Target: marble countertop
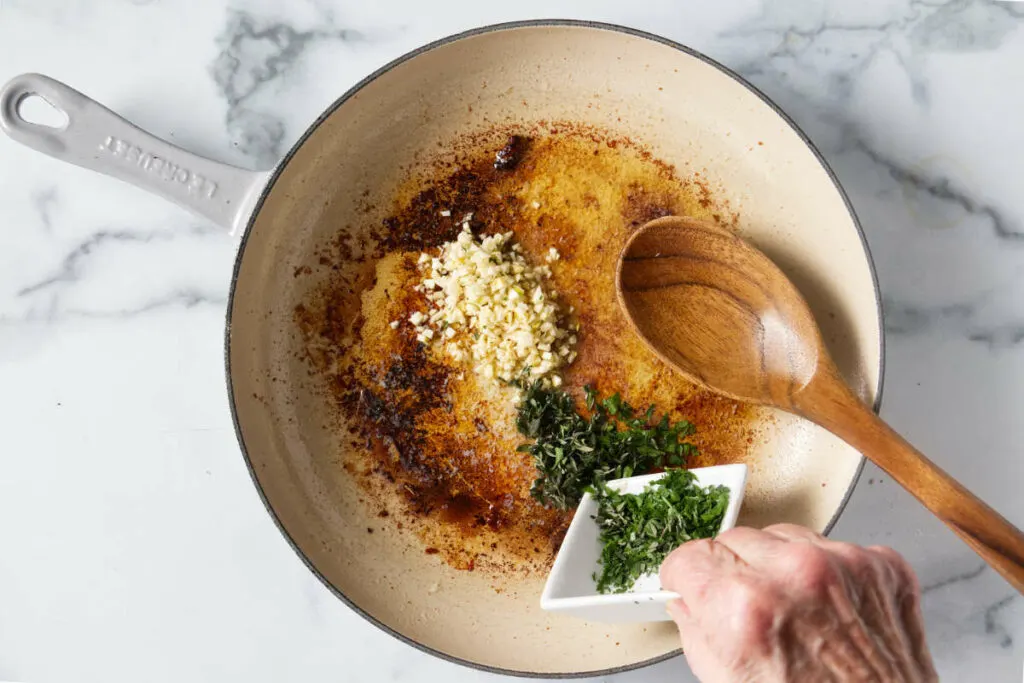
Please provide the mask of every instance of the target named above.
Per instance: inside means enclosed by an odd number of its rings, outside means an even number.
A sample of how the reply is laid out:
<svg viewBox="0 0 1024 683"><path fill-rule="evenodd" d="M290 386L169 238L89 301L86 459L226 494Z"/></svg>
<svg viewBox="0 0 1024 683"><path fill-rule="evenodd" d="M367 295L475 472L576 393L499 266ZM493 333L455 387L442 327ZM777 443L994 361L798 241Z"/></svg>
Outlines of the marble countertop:
<svg viewBox="0 0 1024 683"><path fill-rule="evenodd" d="M1024 526L1024 419L1024 124L1024 5L989 1L875 0L745 0L711 3L527 0L505 5L459 0L432 3L240 0L0 0L0 81L33 70L67 81L156 134L203 154L255 169L273 163L326 105L371 70L425 42L477 25L521 18L568 17L610 21L656 32L700 49L751 79L798 121L835 168L865 226L884 294L888 351L883 414L913 442L1019 526ZM288 548L260 503L238 451L224 391L221 326L236 243L223 232L127 185L57 162L0 138L0 681L426 681L469 682L499 678L431 658L376 630L330 594ZM854 543L892 545L907 556L921 577L929 638L943 681L1019 681L1024 657L1024 600L904 492L869 464L833 536ZM609 679L617 683L687 680L686 664L679 659Z"/></svg>

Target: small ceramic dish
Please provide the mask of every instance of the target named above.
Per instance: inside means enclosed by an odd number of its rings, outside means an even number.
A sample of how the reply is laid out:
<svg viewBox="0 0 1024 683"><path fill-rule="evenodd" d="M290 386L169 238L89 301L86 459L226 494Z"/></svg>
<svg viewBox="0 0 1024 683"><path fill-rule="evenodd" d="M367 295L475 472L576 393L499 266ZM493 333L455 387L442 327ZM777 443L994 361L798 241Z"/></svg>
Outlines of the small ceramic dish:
<svg viewBox="0 0 1024 683"><path fill-rule="evenodd" d="M585 494L578 507L545 585L540 602L542 609L571 615L591 621L612 622L649 622L670 620L664 606L679 595L673 592L662 590L658 576L651 574L641 577L630 592L615 594L601 594L597 592L593 573L600 572L600 556L599 529L594 519L597 512L597 504L590 494ZM700 486L723 485L730 490L730 498L719 533L735 526L744 495L747 477L747 467L744 463L692 469ZM621 492L637 494L665 474L661 473L609 481L609 487Z"/></svg>

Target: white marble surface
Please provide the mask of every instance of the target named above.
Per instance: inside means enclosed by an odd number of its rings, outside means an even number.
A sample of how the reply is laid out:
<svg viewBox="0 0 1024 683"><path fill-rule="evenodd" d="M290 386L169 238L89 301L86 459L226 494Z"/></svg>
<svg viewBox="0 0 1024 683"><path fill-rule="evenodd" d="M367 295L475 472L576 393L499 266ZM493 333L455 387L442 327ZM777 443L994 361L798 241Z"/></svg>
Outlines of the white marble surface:
<svg viewBox="0 0 1024 683"><path fill-rule="evenodd" d="M1024 419L1024 122L1024 5L988 1L866 0L736 0L712 3L523 0L503 6L473 1L355 3L338 0L0 0L0 81L25 71L41 71L70 83L159 135L222 160L258 168L276 159L325 105L368 72L425 41L487 22L553 16L605 20L655 31L703 50L752 79L800 123L832 162L864 222L887 305L888 362L883 413L914 442L1020 526L1024 526ZM125 185L63 165L0 138L0 681L484 681L498 678L431 658L374 629L328 593L291 552L262 508L238 453L225 398L222 364L222 319L235 245L224 233ZM926 587L925 609L931 646L945 681L1019 681L1024 650L1024 601L902 491L869 466L834 536L854 542L891 544L909 557ZM682 659L612 678L618 683L689 680Z"/></svg>

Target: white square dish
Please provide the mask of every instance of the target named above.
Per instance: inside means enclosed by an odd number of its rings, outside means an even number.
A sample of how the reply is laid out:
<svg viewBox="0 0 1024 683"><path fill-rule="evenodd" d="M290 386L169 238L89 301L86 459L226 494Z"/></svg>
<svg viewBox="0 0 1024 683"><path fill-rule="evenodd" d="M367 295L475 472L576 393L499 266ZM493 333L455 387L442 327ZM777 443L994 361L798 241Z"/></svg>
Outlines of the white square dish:
<svg viewBox="0 0 1024 683"><path fill-rule="evenodd" d="M591 621L614 622L649 622L670 620L664 605L679 596L673 592L662 590L658 576L653 574L642 576L630 592L615 594L599 594L592 575L600 570L599 560L601 552L598 526L593 518L597 513L597 503L590 494L585 494L579 505L555 560L541 597L541 609L570 615ZM691 469L699 486L723 485L729 489L730 497L719 533L734 527L742 503L747 477L747 467L744 463ZM610 487L620 492L636 494L665 474L660 473L609 481Z"/></svg>

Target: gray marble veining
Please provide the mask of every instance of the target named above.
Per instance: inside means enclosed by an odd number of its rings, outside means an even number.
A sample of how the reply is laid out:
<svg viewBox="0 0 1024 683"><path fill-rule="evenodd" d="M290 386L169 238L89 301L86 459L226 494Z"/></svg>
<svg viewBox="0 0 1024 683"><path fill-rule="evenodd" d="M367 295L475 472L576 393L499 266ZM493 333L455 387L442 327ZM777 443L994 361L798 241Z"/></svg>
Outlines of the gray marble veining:
<svg viewBox="0 0 1024 683"><path fill-rule="evenodd" d="M343 28L322 28L300 31L283 22L260 22L250 14L240 11L231 11L225 28L218 39L219 53L210 68L210 74L227 103L226 127L233 143L262 167L272 166L284 153L285 126L282 120L266 109L253 108L249 103L261 91L272 87L277 79L284 78L313 42L328 40L336 40L348 43L359 42L365 37L359 31Z"/></svg>

